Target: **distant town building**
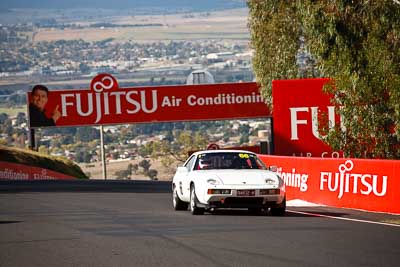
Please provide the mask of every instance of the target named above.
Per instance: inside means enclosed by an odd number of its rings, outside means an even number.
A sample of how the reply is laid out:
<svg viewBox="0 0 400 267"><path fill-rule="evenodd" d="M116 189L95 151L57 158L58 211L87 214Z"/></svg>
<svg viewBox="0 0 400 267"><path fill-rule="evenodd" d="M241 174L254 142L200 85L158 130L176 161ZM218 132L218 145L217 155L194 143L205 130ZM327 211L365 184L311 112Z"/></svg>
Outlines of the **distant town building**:
<svg viewBox="0 0 400 267"><path fill-rule="evenodd" d="M211 53L206 56L207 59L212 60L227 60L232 58L236 55L232 52L220 52L218 53Z"/></svg>
<svg viewBox="0 0 400 267"><path fill-rule="evenodd" d="M186 83L186 84L190 85L197 84L211 84L215 83L214 77L213 77L211 73L206 70L196 70L192 72L191 72L187 78Z"/></svg>

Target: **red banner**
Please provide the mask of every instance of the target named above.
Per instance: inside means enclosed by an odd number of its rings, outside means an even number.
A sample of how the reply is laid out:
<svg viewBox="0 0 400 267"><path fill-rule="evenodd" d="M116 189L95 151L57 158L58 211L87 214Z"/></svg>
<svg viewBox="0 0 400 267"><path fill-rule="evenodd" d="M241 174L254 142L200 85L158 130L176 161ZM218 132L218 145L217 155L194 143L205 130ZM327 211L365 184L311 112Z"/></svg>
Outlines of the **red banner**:
<svg viewBox="0 0 400 267"><path fill-rule="evenodd" d="M46 169L37 167L28 166L20 164L0 161L0 180L57 180L76 179L75 177L69 176L61 173Z"/></svg>
<svg viewBox="0 0 400 267"><path fill-rule="evenodd" d="M44 93L42 102L35 92L28 93L30 127L61 126L96 125L117 124L161 122L211 120L268 117L270 113L268 106L264 103L256 83L237 83L193 85L146 87L120 88L115 78L108 74L100 74L91 81L91 90L60 90L48 92L47 99ZM40 105L45 108L35 108L34 103ZM35 120L34 115L41 116L40 120ZM44 113L42 116L40 110Z"/></svg>
<svg viewBox="0 0 400 267"><path fill-rule="evenodd" d="M287 195L288 199L299 199L315 203L331 206L360 209L370 211L394 213L400 214L400 179L397 178L400 171L400 161L396 160L376 160L354 159L345 158L341 159L328 159L258 155L269 166L277 166L277 173L285 182Z"/></svg>
<svg viewBox="0 0 400 267"><path fill-rule="evenodd" d="M332 152L330 147L321 140L321 127L329 122L330 128L336 124L340 123L340 119L335 113L335 108L330 102L331 97L327 94L323 92L323 86L329 79L301 79L299 80L273 80L273 106L275 154L280 155L314 157L340 157L342 153ZM324 114L327 119L322 119Z"/></svg>

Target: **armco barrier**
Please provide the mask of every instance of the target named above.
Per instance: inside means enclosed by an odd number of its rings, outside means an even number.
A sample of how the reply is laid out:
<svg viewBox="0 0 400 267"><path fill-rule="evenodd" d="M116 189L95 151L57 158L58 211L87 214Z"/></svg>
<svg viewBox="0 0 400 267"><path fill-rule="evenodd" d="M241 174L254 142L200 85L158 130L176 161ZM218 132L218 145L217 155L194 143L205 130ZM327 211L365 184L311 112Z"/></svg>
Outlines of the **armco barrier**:
<svg viewBox="0 0 400 267"><path fill-rule="evenodd" d="M336 159L293 157L262 155L258 156L269 166L277 166L277 173L285 180L287 195L287 199L299 199L311 202L330 206L360 209L370 211L400 214L400 160L373 160L342 158Z"/></svg>
<svg viewBox="0 0 400 267"><path fill-rule="evenodd" d="M46 169L37 167L28 166L20 164L12 163L8 162L0 161L0 180L5 180L3 179L10 180L58 180L73 179L77 178L70 176L61 173Z"/></svg>

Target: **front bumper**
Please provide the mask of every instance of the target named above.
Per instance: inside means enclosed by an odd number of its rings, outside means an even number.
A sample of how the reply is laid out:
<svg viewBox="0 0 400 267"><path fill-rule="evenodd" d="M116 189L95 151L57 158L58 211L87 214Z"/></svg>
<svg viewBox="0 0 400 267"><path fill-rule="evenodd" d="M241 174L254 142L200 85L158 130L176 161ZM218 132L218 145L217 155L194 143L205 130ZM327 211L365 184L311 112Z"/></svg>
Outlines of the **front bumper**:
<svg viewBox="0 0 400 267"><path fill-rule="evenodd" d="M204 198L205 201L197 204L206 208L263 208L280 207L283 203L286 196L284 189L280 187L279 194L269 194L267 195L259 193L264 189L277 189L275 188L256 188L258 189L250 188L237 188L235 189L231 189L231 194L218 195L208 194L205 191ZM238 190L253 190L255 191L254 195L248 196L238 196Z"/></svg>

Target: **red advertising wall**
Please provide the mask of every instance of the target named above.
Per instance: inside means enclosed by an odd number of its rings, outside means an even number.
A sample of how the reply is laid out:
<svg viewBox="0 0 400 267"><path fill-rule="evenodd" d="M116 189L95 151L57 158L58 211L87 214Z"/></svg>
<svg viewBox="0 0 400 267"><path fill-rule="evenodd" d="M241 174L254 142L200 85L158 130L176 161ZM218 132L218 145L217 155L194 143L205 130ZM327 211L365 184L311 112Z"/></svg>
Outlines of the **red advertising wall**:
<svg viewBox="0 0 400 267"><path fill-rule="evenodd" d="M271 117L271 111L260 96L258 84L253 82L245 83L236 83L170 86L144 87L120 88L116 79L111 74L99 74L91 80L90 89L56 90L49 92L47 99L43 100L45 112L34 108L35 101L32 93L28 93L29 118L30 127L103 125L136 123L212 120L250 118ZM273 80L273 118L274 146L276 155L285 155L319 157L340 157L340 153L331 151L330 147L321 141L319 129L321 123L318 117L325 112L332 125L340 120L335 113L335 107L330 104L330 96L322 92L323 86L329 79L301 79L299 80ZM57 118L54 125L52 117Z"/></svg>
<svg viewBox="0 0 400 267"><path fill-rule="evenodd" d="M62 173L56 172L51 170L19 164L1 161L0 162L0 180L57 180L76 179L75 177L69 176Z"/></svg>
<svg viewBox="0 0 400 267"><path fill-rule="evenodd" d="M265 117L270 116L269 107L263 102L257 83L237 83L215 84L170 86L119 88L117 80L109 74L100 74L93 79L89 89L79 90L58 90L50 91L48 95L48 101L45 106L46 118L51 118L56 111L61 113L61 117L56 121L55 126L101 125L111 124L143 123L160 122L183 121L213 120L243 118ZM34 128L32 114L29 114L30 124ZM28 92L28 104L32 102L32 95ZM42 127L47 125L38 125Z"/></svg>
<svg viewBox="0 0 400 267"><path fill-rule="evenodd" d="M277 80L273 80L273 113L274 125L273 130L274 134L275 154L278 155L316 157L339 157L341 154L337 152L332 152L331 148L320 139L321 134L319 130L323 125L322 123L328 123L328 119L332 126L336 124L340 123L340 118L335 113L335 108L330 102L330 95L323 92L323 85L330 80L322 79ZM325 115L326 120L321 119Z"/></svg>
<svg viewBox="0 0 400 267"><path fill-rule="evenodd" d="M299 199L311 202L330 206L360 209L370 211L393 213L400 214L400 180L398 175L400 172L400 161L396 160L373 160L342 158L343 159L331 159L258 155L268 166L278 166L277 172L285 181L288 199Z"/></svg>

